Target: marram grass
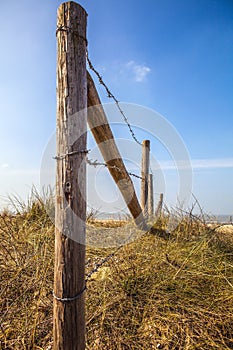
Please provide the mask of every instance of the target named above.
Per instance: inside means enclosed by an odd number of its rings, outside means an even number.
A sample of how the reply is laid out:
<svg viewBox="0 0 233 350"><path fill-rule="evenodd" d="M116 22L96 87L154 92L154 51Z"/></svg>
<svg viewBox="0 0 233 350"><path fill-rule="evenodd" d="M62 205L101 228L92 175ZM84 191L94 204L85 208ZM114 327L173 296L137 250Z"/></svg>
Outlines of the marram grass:
<svg viewBox="0 0 233 350"><path fill-rule="evenodd" d="M178 227L170 235L164 232L167 221L167 216L162 217L154 226L152 232L121 248L88 282L86 296L87 350L155 349L179 350L204 349L233 349L233 232L208 228L202 221L189 214L184 214ZM0 349L11 350L52 349L52 311L54 228L45 210L43 201L36 195L27 205L23 205L13 214L8 211L2 212L0 216L0 233L1 237L0 254L0 284ZM87 261L97 261L110 253L110 249L99 249L87 248Z"/></svg>

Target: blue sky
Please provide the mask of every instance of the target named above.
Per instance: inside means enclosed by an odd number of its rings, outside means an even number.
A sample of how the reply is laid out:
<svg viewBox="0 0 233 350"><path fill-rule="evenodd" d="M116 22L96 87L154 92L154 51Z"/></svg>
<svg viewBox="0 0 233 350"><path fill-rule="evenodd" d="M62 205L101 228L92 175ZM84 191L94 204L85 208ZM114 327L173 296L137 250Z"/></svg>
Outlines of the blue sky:
<svg viewBox="0 0 233 350"><path fill-rule="evenodd" d="M119 101L141 105L158 112L170 122L181 136L188 150L193 166L193 192L206 212L221 214L233 214L233 208L233 136L233 4L232 0L148 0L142 1L84 0L79 2L88 12L88 37L90 57ZM0 1L0 28L1 44L0 67L0 94L1 98L0 111L1 120L0 137L0 201L3 202L6 194L18 193L24 198L33 184L39 184L41 161L46 146L55 129L56 106L56 10L61 2L40 0ZM173 184L173 171L165 168L164 172L167 183L166 195L169 203L171 193L176 196L176 188ZM169 161L165 151L158 141L152 144L152 153L161 163ZM127 129L115 127L116 138L129 137ZM97 85L103 102L109 102L103 89ZM109 181L108 193L115 191L114 185ZM145 136L137 130L139 137ZM149 130L153 125L145 125ZM98 179L99 187L102 182Z"/></svg>

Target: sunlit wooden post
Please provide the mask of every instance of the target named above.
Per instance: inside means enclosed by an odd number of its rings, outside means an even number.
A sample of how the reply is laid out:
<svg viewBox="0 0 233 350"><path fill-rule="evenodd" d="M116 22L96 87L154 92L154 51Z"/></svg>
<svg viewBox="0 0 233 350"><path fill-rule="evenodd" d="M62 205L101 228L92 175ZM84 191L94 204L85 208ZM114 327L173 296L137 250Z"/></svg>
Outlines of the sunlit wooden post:
<svg viewBox="0 0 233 350"><path fill-rule="evenodd" d="M143 212L146 218L148 215L148 186L149 176L150 148L150 141L145 139L142 143L142 152L141 171L141 178L142 176L141 184L141 205Z"/></svg>
<svg viewBox="0 0 233 350"><path fill-rule="evenodd" d="M66 2L59 7L57 22L57 149L56 208L55 221L56 225L55 238L54 294L54 323L53 330L54 350L85 350L85 316L84 301L85 279L85 248L86 194L86 164L85 160L86 144L86 128L87 124L86 111L87 102L86 73L86 12L79 4L72 2Z"/></svg>

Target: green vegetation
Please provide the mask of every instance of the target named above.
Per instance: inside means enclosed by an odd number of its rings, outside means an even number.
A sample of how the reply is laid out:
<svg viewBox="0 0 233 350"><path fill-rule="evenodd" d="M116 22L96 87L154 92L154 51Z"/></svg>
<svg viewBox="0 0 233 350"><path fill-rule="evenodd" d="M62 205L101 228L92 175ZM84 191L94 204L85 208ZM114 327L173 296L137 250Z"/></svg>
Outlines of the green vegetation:
<svg viewBox="0 0 233 350"><path fill-rule="evenodd" d="M233 349L233 236L231 232L219 232L215 229L210 229L200 220L189 214L184 214L178 227L170 234L163 234L168 217L162 217L154 226L152 232L121 248L88 282L86 295L87 349L117 349L146 349L183 349ZM2 212L0 216L0 232L1 236L0 257L1 272L0 279L1 286L0 295L0 349L14 350L31 349L52 350L52 311L54 228L45 210L43 201L37 196L26 205L16 204L14 215L7 211ZM87 256L90 270L92 263L109 254L109 250L87 248Z"/></svg>

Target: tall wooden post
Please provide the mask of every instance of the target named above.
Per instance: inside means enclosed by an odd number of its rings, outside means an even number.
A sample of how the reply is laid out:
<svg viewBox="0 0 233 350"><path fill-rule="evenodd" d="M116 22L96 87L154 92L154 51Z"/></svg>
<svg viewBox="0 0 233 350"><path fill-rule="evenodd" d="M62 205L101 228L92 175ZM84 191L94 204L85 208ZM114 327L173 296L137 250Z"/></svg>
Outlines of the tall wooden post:
<svg viewBox="0 0 233 350"><path fill-rule="evenodd" d="M153 184L153 174L149 174L148 189L148 212L150 219L154 214L154 201Z"/></svg>
<svg viewBox="0 0 233 350"><path fill-rule="evenodd" d="M81 6L73 2L66 2L59 7L57 22L57 158L56 197L56 209L55 220L56 224L55 239L54 295L54 325L53 329L54 345L54 350L85 350L85 318L84 301L85 279L85 240L86 198L86 164L85 160L86 142L86 113L87 99L86 76L86 12Z"/></svg>
<svg viewBox="0 0 233 350"><path fill-rule="evenodd" d="M138 201L134 188L133 183L126 169L119 151L114 139L113 135L104 110L101 104L101 101L97 92L93 81L89 73L87 74L88 90L88 124L103 157L108 167L110 173L117 185L137 226L143 230L147 230L148 228L145 222L141 207Z"/></svg>
<svg viewBox="0 0 233 350"><path fill-rule="evenodd" d="M144 140L142 143L142 154L141 173L142 180L141 183L141 206L145 216L147 217L148 215L148 187L149 171L150 145L150 141L148 140Z"/></svg>

